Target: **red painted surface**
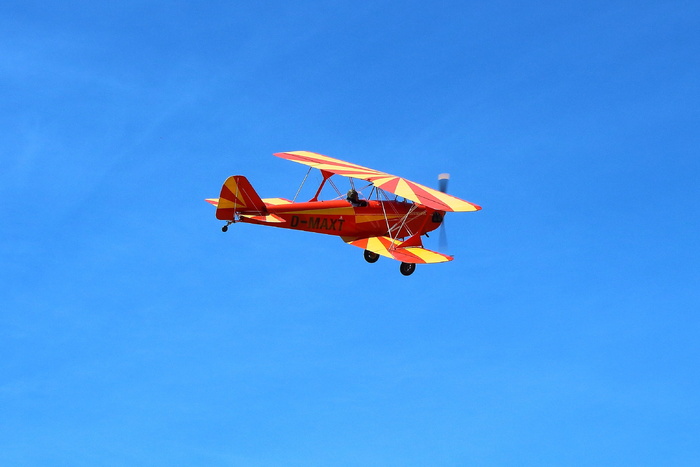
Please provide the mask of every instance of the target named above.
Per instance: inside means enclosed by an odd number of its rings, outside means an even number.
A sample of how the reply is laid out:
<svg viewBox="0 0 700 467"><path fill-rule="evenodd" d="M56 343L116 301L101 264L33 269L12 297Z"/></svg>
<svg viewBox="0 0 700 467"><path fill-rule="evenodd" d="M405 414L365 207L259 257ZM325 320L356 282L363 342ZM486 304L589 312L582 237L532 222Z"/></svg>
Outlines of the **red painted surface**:
<svg viewBox="0 0 700 467"><path fill-rule="evenodd" d="M285 221L281 223L272 223L250 218L240 218L239 222L270 226L347 237L371 237L389 235L389 228L393 228L390 237L401 238L432 231L441 224L432 220L434 210L421 206L416 206L408 216L402 228L397 229L413 205L412 203L393 201L369 201L367 206L353 207L347 200L296 203L280 205L266 205L267 213L274 214ZM227 220L233 220L233 211Z"/></svg>

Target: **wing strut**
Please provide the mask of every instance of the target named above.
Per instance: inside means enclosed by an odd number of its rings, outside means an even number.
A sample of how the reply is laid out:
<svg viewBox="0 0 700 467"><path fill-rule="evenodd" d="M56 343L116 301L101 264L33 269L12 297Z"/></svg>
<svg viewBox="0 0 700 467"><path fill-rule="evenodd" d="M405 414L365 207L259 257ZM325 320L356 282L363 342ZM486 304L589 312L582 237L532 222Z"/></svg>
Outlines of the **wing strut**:
<svg viewBox="0 0 700 467"><path fill-rule="evenodd" d="M330 178L333 174L333 173L325 171L326 170L321 170L321 173L323 177L323 179L319 187L314 196L310 201L310 202L314 202L318 201L318 197L322 190L325 184ZM336 190L337 192L337 187Z"/></svg>

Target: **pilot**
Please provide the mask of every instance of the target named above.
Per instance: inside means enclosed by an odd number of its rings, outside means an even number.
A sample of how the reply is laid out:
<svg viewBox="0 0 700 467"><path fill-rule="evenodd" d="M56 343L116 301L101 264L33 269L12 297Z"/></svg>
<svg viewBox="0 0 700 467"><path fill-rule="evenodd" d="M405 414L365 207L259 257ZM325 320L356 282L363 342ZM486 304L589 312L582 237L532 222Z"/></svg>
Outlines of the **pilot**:
<svg viewBox="0 0 700 467"><path fill-rule="evenodd" d="M365 200L360 200L358 194L356 190L351 188L347 193L346 199L351 203L353 207L362 207L367 206L367 201Z"/></svg>

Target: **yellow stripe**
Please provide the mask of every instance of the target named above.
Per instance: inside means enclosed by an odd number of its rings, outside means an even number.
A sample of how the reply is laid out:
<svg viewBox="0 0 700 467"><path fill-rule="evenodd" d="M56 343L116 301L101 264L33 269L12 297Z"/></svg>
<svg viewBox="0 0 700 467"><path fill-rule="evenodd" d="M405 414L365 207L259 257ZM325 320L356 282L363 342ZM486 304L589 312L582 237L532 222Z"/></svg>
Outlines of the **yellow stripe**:
<svg viewBox="0 0 700 467"><path fill-rule="evenodd" d="M272 215L260 216L241 214L240 217L252 219L266 222L271 223L285 223L284 219L281 218L273 214Z"/></svg>
<svg viewBox="0 0 700 467"><path fill-rule="evenodd" d="M393 259L393 256L389 252L387 248L380 239L388 239L388 237L373 237L368 239L367 249L373 252Z"/></svg>
<svg viewBox="0 0 700 467"><path fill-rule="evenodd" d="M232 201L227 199L221 198L220 199L217 207L223 209L238 207L242 207L241 208L245 207L242 203L238 202L239 203L235 203Z"/></svg>
<svg viewBox="0 0 700 467"><path fill-rule="evenodd" d="M247 207L245 202L241 198L241 194L238 187L238 184L233 175L225 181L225 185L235 198L231 200L227 199L223 199L220 201L226 201L232 203L229 205L225 205L225 207L233 207L235 202L235 206L244 208Z"/></svg>
<svg viewBox="0 0 700 467"><path fill-rule="evenodd" d="M291 154L307 157L319 159L329 161L334 161L335 159L316 153L308 151L294 151L288 153Z"/></svg>
<svg viewBox="0 0 700 467"><path fill-rule="evenodd" d="M308 161L294 161L307 165L309 165L322 170L335 171L355 170L352 175L343 175L358 178L365 177L371 174L382 174L384 173L357 164L351 163L327 156L312 152L306 151L294 151L286 153L304 157L308 157L316 160Z"/></svg>
<svg viewBox="0 0 700 467"><path fill-rule="evenodd" d="M445 255L422 248L414 247L409 247L404 250L417 256L427 263L436 263L445 262L449 260Z"/></svg>
<svg viewBox="0 0 700 467"><path fill-rule="evenodd" d="M289 200L282 198L266 198L261 200L266 204L275 205L282 205L289 204L293 203Z"/></svg>
<svg viewBox="0 0 700 467"><path fill-rule="evenodd" d="M372 183L373 183L378 186L380 186L393 180L397 177L386 174L379 172L380 176L376 178L373 177Z"/></svg>
<svg viewBox="0 0 700 467"><path fill-rule="evenodd" d="M418 200L417 196L403 178L400 178L397 185L396 190L395 188L394 193L404 198L416 201Z"/></svg>

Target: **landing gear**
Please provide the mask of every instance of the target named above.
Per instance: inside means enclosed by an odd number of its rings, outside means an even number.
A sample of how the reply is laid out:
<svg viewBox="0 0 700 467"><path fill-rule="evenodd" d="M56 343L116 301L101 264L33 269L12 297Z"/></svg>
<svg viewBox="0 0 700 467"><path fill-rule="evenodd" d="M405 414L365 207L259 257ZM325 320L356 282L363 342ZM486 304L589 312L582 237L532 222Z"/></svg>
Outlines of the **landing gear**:
<svg viewBox="0 0 700 467"><path fill-rule="evenodd" d="M402 262L400 266L400 271L404 276L408 276L412 274L415 270L416 268L416 264L412 263L408 263Z"/></svg>
<svg viewBox="0 0 700 467"><path fill-rule="evenodd" d="M364 254L364 259L369 263L374 263L378 260L380 255L371 251L365 249Z"/></svg>
<svg viewBox="0 0 700 467"><path fill-rule="evenodd" d="M228 229L229 225L233 223L232 221L228 221L226 225L224 225L221 229L224 233L228 231Z"/></svg>

